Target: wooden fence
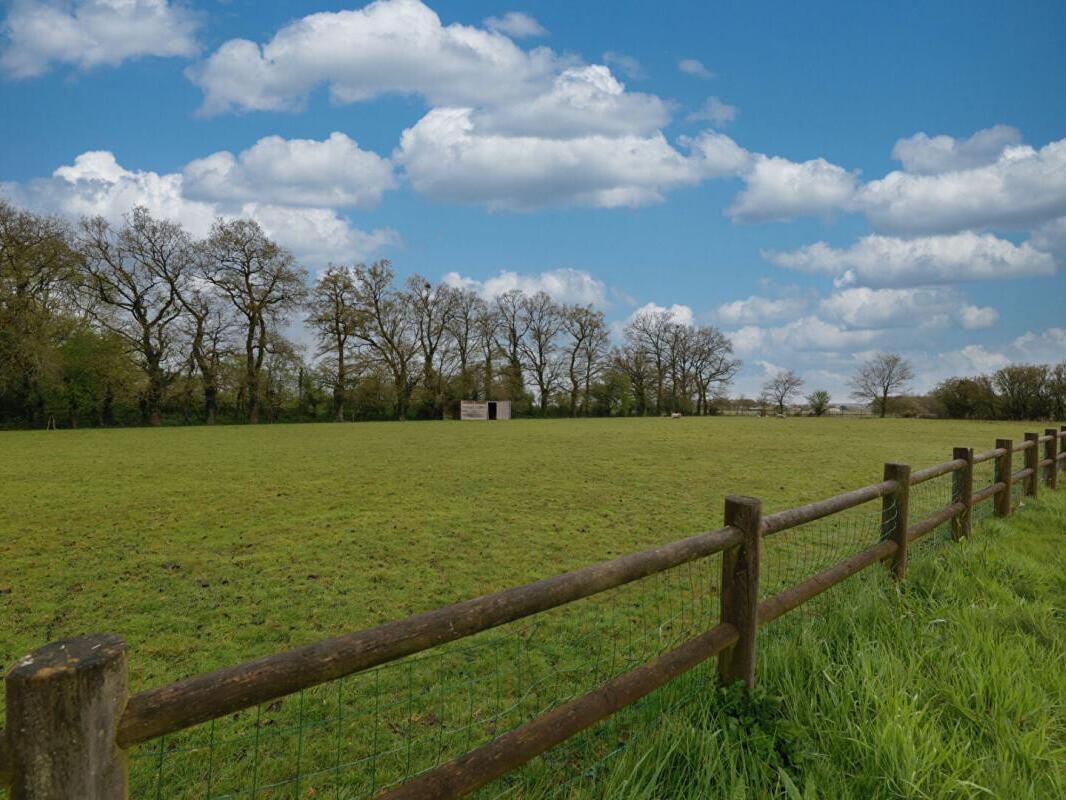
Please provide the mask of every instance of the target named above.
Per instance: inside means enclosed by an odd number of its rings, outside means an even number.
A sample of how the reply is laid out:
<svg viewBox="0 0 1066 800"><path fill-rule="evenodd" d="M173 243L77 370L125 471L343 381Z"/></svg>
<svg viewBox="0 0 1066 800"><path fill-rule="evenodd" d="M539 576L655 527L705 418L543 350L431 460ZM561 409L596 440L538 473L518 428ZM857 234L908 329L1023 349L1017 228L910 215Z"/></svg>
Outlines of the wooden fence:
<svg viewBox="0 0 1066 800"><path fill-rule="evenodd" d="M956 447L950 461L912 472L907 464L885 464L883 481L800 507L763 516L760 501L746 496L726 498L724 527L652 549L157 688L129 695L126 644L116 635L83 636L49 644L20 660L6 676L6 728L0 731L0 786L8 785L12 800L48 800L77 797L86 800L112 800L128 796L127 749L160 737L618 587L721 552L722 556L719 624L595 689L513 728L453 760L424 771L378 795L384 798L452 798L469 794L646 695L715 655L721 682L740 680L752 687L755 677L757 631L767 624L876 562L883 562L897 580L906 576L908 544L949 522L954 539L970 536L975 506L992 499L996 516L1011 514L1011 487L1021 483L1027 496L1036 497L1042 484L1055 489L1061 464L1066 464L1066 426L1040 434L1028 433L1019 445L1002 438L986 453ZM760 554L765 538L875 500L881 500L880 541L804 581L759 602ZM912 487L951 474L953 501L920 520L908 519ZM994 461L993 483L974 491L974 466ZM1016 452L1025 463L1014 470Z"/></svg>

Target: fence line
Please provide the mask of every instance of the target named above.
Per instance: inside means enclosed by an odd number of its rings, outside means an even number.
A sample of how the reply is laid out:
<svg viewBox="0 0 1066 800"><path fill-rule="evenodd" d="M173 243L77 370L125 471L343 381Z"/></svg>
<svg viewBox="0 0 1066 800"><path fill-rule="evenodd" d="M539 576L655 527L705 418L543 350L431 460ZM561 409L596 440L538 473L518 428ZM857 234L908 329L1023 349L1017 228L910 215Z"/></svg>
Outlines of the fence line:
<svg viewBox="0 0 1066 800"><path fill-rule="evenodd" d="M976 454L970 448L955 448L950 461L912 472L907 464L886 464L883 481L799 507L764 516L757 498L728 497L723 528L641 552L128 696L125 642L115 635L78 637L46 645L18 662L6 676L7 721L0 733L0 786L11 785L13 800L32 800L76 796L92 800L124 799L128 791L127 748L156 739L161 767L165 752L162 737L211 721L211 757L214 753L214 720L250 708L260 708L253 733L256 795L262 704L299 693L299 734L295 788L299 791L305 709L304 691L328 682L337 683L337 776L339 780L343 678L520 620L722 553L718 624L706 627L693 602L688 621L704 631L572 699L544 710L506 732L494 735L487 743L411 775L411 742L408 737L406 782L385 788L382 798L459 797L476 790L717 655L719 681L754 683L758 629L875 563L883 562L897 580L906 576L908 545L949 522L954 540L971 535L975 508L991 499L995 516L1010 515L1015 487L1036 498L1041 485L1056 488L1060 464L1066 464L1066 427L1026 434L1022 444L999 438L994 449ZM880 499L879 541L760 602L760 555L770 537ZM924 487L951 476L951 502L944 504ZM992 481L974 491L976 466L992 461ZM442 653L439 700L443 714L445 684ZM1013 472L1013 453L1022 453L1023 468ZM469 719L474 720L472 675ZM439 720L438 739L444 736L444 722ZM938 506L924 507L931 496ZM415 699L409 684L408 705ZM686 616L682 595L680 617Z"/></svg>

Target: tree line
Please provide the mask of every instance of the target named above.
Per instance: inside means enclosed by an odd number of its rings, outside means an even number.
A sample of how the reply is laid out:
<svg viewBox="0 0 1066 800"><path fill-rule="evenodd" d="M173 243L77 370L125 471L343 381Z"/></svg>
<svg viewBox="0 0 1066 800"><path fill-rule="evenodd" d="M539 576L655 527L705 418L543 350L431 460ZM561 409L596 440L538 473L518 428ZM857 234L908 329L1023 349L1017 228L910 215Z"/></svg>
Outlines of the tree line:
<svg viewBox="0 0 1066 800"><path fill-rule="evenodd" d="M1003 367L991 374L968 377L950 377L940 382L926 395L908 394L908 384L914 375L913 365L896 353L877 353L859 366L849 381L853 398L860 401L881 417L891 414L902 416L966 419L1038 420L1066 420L1066 361L1054 365L1040 364L1016 364ZM818 416L826 414L830 408L830 393L824 390L817 390L806 396L806 404L798 409L790 404L799 396L805 381L791 369L775 373L764 385L759 401L749 401L743 405L765 415L769 408L782 415L790 411Z"/></svg>
<svg viewBox="0 0 1066 800"><path fill-rule="evenodd" d="M517 414L560 415L711 414L740 367L727 337L714 327L682 324L665 311L640 312L626 325L614 347L603 312L590 305L558 303L545 293L513 290L488 299L471 290L412 275L400 286L389 262L329 266L315 279L252 220L217 220L205 239L195 239L180 225L135 207L118 226L96 216L73 224L56 217L35 214L0 200L0 423L7 426L161 424L165 419L186 422L440 418L455 408L460 399L510 399ZM299 347L290 333L298 320L314 335L314 348Z"/></svg>

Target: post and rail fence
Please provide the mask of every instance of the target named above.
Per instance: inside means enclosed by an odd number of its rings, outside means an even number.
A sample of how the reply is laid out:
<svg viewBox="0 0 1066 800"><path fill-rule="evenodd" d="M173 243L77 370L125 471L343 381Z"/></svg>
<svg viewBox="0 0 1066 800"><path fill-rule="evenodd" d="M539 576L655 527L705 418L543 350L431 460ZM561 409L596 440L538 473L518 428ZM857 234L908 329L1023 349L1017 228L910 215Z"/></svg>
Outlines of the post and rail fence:
<svg viewBox="0 0 1066 800"><path fill-rule="evenodd" d="M130 794L128 750L151 740L160 740L158 755L162 772L164 737L331 682L700 561L721 552L717 624L700 628L697 634L596 686L500 732L494 724L487 741L454 757L375 788L373 795L384 798L455 798L474 792L716 656L718 680L754 686L759 629L878 561L898 580L905 579L909 546L933 530L949 525L953 540L972 536L976 510L989 500L995 516L1011 514L1013 489L1023 487L1025 496L1036 497L1041 485L1054 489L1066 457L1066 425L1043 433L1026 433L1022 444L999 438L994 449L975 454L970 448L955 448L951 461L914 471L906 464L886 463L882 481L817 502L765 515L757 498L727 496L723 528L577 570L130 695L125 641L114 634L82 636L45 645L19 661L6 676L6 724L0 732L0 787L7 786L11 800L120 800ZM766 553L776 535L879 500L875 542L771 596L760 595L760 573L773 567ZM916 511L915 488L951 476L950 502ZM995 468L990 481L975 491L975 469L986 462ZM1025 467L1013 472L1013 453L1021 453ZM260 736L258 719L254 734L257 773ZM337 721L338 740L345 734L341 720ZM297 765L296 795L301 789Z"/></svg>

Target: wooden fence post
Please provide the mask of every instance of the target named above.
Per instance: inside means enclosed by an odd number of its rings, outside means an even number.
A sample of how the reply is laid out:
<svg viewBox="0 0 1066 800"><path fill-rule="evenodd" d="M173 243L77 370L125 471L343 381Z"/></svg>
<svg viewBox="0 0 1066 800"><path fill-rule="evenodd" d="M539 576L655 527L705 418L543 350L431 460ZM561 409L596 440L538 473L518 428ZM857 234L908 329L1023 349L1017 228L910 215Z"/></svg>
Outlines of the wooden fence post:
<svg viewBox="0 0 1066 800"><path fill-rule="evenodd" d="M907 565L907 539L910 473L910 465L885 462L883 475L885 480L897 481L897 488L895 492L883 496L882 503L881 540L894 540L898 547L886 563L894 579L901 580L905 578Z"/></svg>
<svg viewBox="0 0 1066 800"><path fill-rule="evenodd" d="M953 472L953 502L961 502L964 506L964 510L952 518L952 538L957 541L971 535L972 523L973 467L973 449L955 447L953 451L953 460L963 459L967 462L966 466Z"/></svg>
<svg viewBox="0 0 1066 800"><path fill-rule="evenodd" d="M1053 489L1057 488L1057 482L1058 462L1057 458L1058 452L1058 441L1059 433L1053 428L1049 428L1045 430L1045 435L1050 436L1050 440L1045 443L1045 448L1044 459L1051 459L1051 464L1048 468L1048 478L1047 483L1049 488Z"/></svg>
<svg viewBox="0 0 1066 800"><path fill-rule="evenodd" d="M126 703L128 686L126 645L122 637L108 634L72 638L46 645L20 660L5 677L7 731L14 773L10 800L58 800L69 798L84 800L127 800L128 777L125 753L116 745L116 731Z"/></svg>
<svg viewBox="0 0 1066 800"><path fill-rule="evenodd" d="M1013 439L996 439L996 448L1005 450L1004 454L996 457L994 465L994 482L1005 482L1005 488L996 494L994 504L994 515L999 516L1009 516L1011 512L1012 482L1011 483Z"/></svg>
<svg viewBox="0 0 1066 800"><path fill-rule="evenodd" d="M1025 468L1033 471L1027 479L1026 486L1026 495L1036 498L1038 496L1040 471L1039 464L1041 457L1040 452L1039 433L1030 432L1024 434L1025 441L1033 443L1024 451L1025 457Z"/></svg>
<svg viewBox="0 0 1066 800"><path fill-rule="evenodd" d="M761 501L752 497L730 496L725 499L725 524L739 529L745 534L743 543L722 552L722 575L720 599L720 622L734 625L739 633L739 639L734 645L718 654L719 679L723 685L742 679L749 690L754 686L758 601L759 558L761 541Z"/></svg>

